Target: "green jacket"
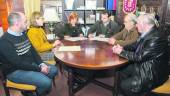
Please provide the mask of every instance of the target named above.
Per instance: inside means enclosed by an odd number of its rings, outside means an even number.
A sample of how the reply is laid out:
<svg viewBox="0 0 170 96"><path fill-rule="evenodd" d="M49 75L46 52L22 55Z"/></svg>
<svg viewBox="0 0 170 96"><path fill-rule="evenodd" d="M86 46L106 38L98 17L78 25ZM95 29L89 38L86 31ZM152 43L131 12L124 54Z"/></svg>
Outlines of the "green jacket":
<svg viewBox="0 0 170 96"><path fill-rule="evenodd" d="M96 36L99 36L97 35L101 34L105 35L105 37L110 37L114 35L115 33L119 32L120 29L117 23L113 21L110 20L108 24L105 26L104 25L102 21L98 21L92 26L91 27L88 31L88 34L96 32Z"/></svg>
<svg viewBox="0 0 170 96"><path fill-rule="evenodd" d="M114 35L113 38L117 39L116 40L115 44L120 44L118 45L124 46L134 43L138 38L139 37L139 33L137 31L136 27L133 27L130 31L129 29L129 33L128 30L124 28L122 31Z"/></svg>

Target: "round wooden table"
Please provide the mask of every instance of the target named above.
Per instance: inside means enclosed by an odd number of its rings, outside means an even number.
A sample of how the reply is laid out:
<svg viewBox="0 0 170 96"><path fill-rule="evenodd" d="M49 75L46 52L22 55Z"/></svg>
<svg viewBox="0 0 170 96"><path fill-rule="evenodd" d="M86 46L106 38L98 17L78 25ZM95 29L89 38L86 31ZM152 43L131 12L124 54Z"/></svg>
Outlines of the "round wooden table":
<svg viewBox="0 0 170 96"><path fill-rule="evenodd" d="M95 70L102 70L107 69L116 68L126 63L128 60L124 58L120 57L112 52L112 45L108 44L107 42L97 41L86 40L80 41L74 41L76 42L64 40L62 42L64 46L79 46L81 47L81 51L57 51L55 52L55 56L58 60L62 61L64 65L74 68L82 69ZM72 87L72 81L73 75L71 72L69 76L68 74L69 93L69 96L73 96L73 92L74 94Z"/></svg>
<svg viewBox="0 0 170 96"><path fill-rule="evenodd" d="M127 59L122 58L112 52L112 46L109 44L105 42L97 41L83 40L85 41L74 41L76 42L68 41L65 40L61 42L63 42L64 46L79 46L81 47L81 51L62 51L64 52L59 51L55 52L55 55L56 57L67 65L72 67L84 69L99 70L107 69L120 66L128 61L127 60Z"/></svg>

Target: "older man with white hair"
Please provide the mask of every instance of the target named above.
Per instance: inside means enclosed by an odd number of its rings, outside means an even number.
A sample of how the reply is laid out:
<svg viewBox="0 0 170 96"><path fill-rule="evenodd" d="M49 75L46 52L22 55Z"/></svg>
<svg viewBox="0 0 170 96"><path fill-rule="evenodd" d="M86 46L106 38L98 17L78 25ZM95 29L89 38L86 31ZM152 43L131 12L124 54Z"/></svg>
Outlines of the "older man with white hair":
<svg viewBox="0 0 170 96"><path fill-rule="evenodd" d="M114 45L118 44L122 46L125 46L133 43L138 39L139 35L137 31L136 24L137 16L135 14L129 13L131 14L127 14L124 19L124 23L125 27L122 31L117 33L109 39L108 43Z"/></svg>
<svg viewBox="0 0 170 96"><path fill-rule="evenodd" d="M166 37L162 33L157 30L155 20L152 15L148 14L140 15L137 19L137 26L138 30L141 34L140 38L135 43L125 47L118 45L113 46L113 53L119 54L121 56L128 59L129 60L129 64L124 68L122 68L121 73L120 87L122 92L127 96L143 96L143 94L149 92L153 89L163 84L168 78L168 52L167 47L168 49L168 43Z"/></svg>

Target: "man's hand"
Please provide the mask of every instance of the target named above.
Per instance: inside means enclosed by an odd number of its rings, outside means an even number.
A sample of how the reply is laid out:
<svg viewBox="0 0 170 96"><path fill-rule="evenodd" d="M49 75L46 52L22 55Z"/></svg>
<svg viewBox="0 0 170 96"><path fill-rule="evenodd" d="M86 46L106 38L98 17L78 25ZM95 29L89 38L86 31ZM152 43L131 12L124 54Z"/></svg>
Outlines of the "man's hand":
<svg viewBox="0 0 170 96"><path fill-rule="evenodd" d="M117 44L118 45L115 45L112 47L113 53L118 54L119 54L123 51L123 47Z"/></svg>
<svg viewBox="0 0 170 96"><path fill-rule="evenodd" d="M49 66L48 66L44 64L42 65L41 66L41 72L45 74L48 74L50 70Z"/></svg>
<svg viewBox="0 0 170 96"><path fill-rule="evenodd" d="M94 35L93 34L89 34L88 37L89 38L94 38Z"/></svg>
<svg viewBox="0 0 170 96"><path fill-rule="evenodd" d="M110 39L109 37L108 43L112 45L114 45L116 41L116 39L112 37Z"/></svg>
<svg viewBox="0 0 170 96"><path fill-rule="evenodd" d="M79 37L84 37L83 34L80 34Z"/></svg>

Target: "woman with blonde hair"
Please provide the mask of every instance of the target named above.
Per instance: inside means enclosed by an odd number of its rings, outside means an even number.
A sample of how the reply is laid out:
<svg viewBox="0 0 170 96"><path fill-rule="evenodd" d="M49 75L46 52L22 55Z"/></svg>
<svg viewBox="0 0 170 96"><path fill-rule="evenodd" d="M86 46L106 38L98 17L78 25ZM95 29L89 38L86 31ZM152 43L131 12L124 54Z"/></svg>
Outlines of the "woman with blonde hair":
<svg viewBox="0 0 170 96"><path fill-rule="evenodd" d="M51 51L54 47L55 48L60 45L61 42L58 40L57 40L53 43L49 43L47 39L46 34L43 28L42 27L44 22L43 18L44 19L41 14L40 12L33 12L31 17L30 20L30 28L27 33L29 39L34 47L39 53Z"/></svg>
<svg viewBox="0 0 170 96"><path fill-rule="evenodd" d="M71 12L68 18L68 23L66 24L65 25L63 29L61 35L62 33L62 37L66 38L71 37L76 37L81 36L82 37L83 36L83 32L82 32L80 24L76 23L78 22L78 18L79 18L77 13L75 12Z"/></svg>

